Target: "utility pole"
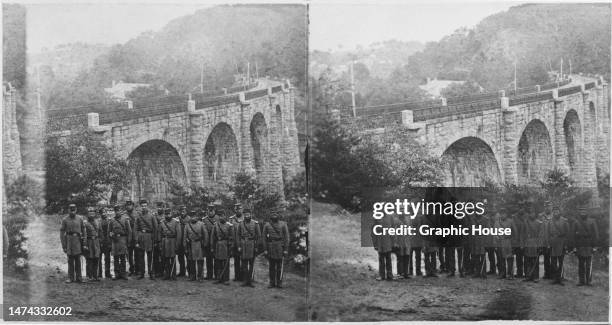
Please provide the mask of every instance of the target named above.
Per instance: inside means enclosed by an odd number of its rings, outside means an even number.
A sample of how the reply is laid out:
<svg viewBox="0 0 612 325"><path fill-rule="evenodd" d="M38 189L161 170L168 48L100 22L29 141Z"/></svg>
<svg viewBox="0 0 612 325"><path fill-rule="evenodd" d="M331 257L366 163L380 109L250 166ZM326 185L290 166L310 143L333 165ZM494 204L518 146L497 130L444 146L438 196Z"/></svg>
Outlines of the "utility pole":
<svg viewBox="0 0 612 325"><path fill-rule="evenodd" d="M563 78L563 58L561 58L560 69L560 75L562 81Z"/></svg>
<svg viewBox="0 0 612 325"><path fill-rule="evenodd" d="M352 107L353 117L356 117L356 111L355 96L355 92L354 73L354 61L351 61L350 68L350 86L351 98L352 102L351 103Z"/></svg>
<svg viewBox="0 0 612 325"><path fill-rule="evenodd" d="M572 72L572 68L571 57L569 60L569 74L571 77Z"/></svg>
<svg viewBox="0 0 612 325"><path fill-rule="evenodd" d="M514 88L515 94L516 96L517 86L517 64L515 60L514 65Z"/></svg>
<svg viewBox="0 0 612 325"><path fill-rule="evenodd" d="M250 63L251 62L247 61L247 84L250 84Z"/></svg>
<svg viewBox="0 0 612 325"><path fill-rule="evenodd" d="M204 69L204 62L202 62L201 65L201 69L200 86L200 91L202 95L204 92L203 82L204 76L203 77Z"/></svg>
<svg viewBox="0 0 612 325"><path fill-rule="evenodd" d="M259 79L258 74L258 67L257 62L256 60L255 65L256 78L257 80Z"/></svg>

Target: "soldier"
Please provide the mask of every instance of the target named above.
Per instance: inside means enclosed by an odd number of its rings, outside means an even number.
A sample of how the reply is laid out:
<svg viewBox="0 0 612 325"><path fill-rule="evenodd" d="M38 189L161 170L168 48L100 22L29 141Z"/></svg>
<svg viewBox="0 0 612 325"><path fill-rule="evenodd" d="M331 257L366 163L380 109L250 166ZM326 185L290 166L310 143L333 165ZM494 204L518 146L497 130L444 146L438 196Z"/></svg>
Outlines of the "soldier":
<svg viewBox="0 0 612 325"><path fill-rule="evenodd" d="M160 242L161 238L160 237L160 232L158 228L154 234L153 253L153 267L154 273L156 277L163 277L163 260L161 255ZM164 202L157 202L157 212L155 216L156 223L158 226L164 218Z"/></svg>
<svg viewBox="0 0 612 325"><path fill-rule="evenodd" d="M486 252L485 248L487 241L484 235L472 235L472 241L471 250L474 268L473 275L474 278L481 278L486 279ZM487 223L485 218L481 215L476 214L472 224L478 226L476 225L481 225L486 228Z"/></svg>
<svg viewBox="0 0 612 325"><path fill-rule="evenodd" d="M244 219L239 223L237 231L237 243L239 256L242 261L241 265L243 274L242 278L246 282L242 285L253 287L252 283L253 279L254 262L258 245L261 239L261 232L260 227L257 221L252 219L250 210L246 210L244 213Z"/></svg>
<svg viewBox="0 0 612 325"><path fill-rule="evenodd" d="M398 276L401 276L405 279L409 279L408 271L409 265L411 246L410 240L410 236L406 234L402 236L396 236L396 246L395 250L397 269ZM403 225L409 225L405 214L401 214L395 218L394 222L396 227L399 227Z"/></svg>
<svg viewBox="0 0 612 325"><path fill-rule="evenodd" d="M396 245L394 237L387 234L376 235L373 228L371 232L371 236L374 249L378 252L378 266L379 276L376 280L383 280L392 281L393 277L391 255ZM394 220L393 216L385 214L381 219L376 220L373 226L380 225L385 228L389 228L393 226Z"/></svg>
<svg viewBox="0 0 612 325"><path fill-rule="evenodd" d="M498 245L497 250L498 256L499 276L500 279L504 278L510 280L514 279L513 274L514 274L513 263L514 258L512 250L512 236L507 236L501 235L498 239ZM511 230L511 234L514 234L516 230L513 220L507 209L502 207L500 212L501 212L499 223L495 225L495 227L508 228Z"/></svg>
<svg viewBox="0 0 612 325"><path fill-rule="evenodd" d="M467 275L473 275L475 267L475 256L473 253L473 236L465 236L461 238L462 244L463 255L462 268L460 268L460 276L463 277ZM465 227L470 228L473 223L473 216L467 216L463 219L463 223Z"/></svg>
<svg viewBox="0 0 612 325"><path fill-rule="evenodd" d="M86 259L86 275L89 281L99 281L98 274L98 262L100 258L100 238L101 232L99 224L95 219L96 213L94 207L88 207L88 216L86 221L84 221L84 225L86 237L86 243L87 249L83 252Z"/></svg>
<svg viewBox="0 0 612 325"><path fill-rule="evenodd" d="M98 275L100 279L103 275L102 270L102 262L104 262L104 278L112 278L110 270L111 253L112 247L112 243L111 239L109 235L110 223L109 216L112 212L108 209L100 208L98 212L100 216L100 258L98 264Z"/></svg>
<svg viewBox="0 0 612 325"><path fill-rule="evenodd" d="M177 276L180 277L185 276L186 272L186 251L182 241L177 243L178 245L178 249L177 256L180 268ZM190 217L188 215L186 206L182 205L179 210L179 216L180 230L182 235L184 235L184 231L185 227L189 222Z"/></svg>
<svg viewBox="0 0 612 325"><path fill-rule="evenodd" d="M112 251L114 263L115 276L114 280L122 279L127 280L126 269L126 255L128 252L128 244L132 239L133 233L128 218L121 215L119 206L115 205L114 210L115 216L110 221L109 235L112 240Z"/></svg>
<svg viewBox="0 0 612 325"><path fill-rule="evenodd" d="M489 261L489 269L487 273L492 275L496 274L496 270L497 264L496 265L495 246L495 241L493 236L483 236L481 239L484 241L485 251ZM492 227L494 223L494 213L490 213L483 218L483 223L484 221L483 227ZM494 203L492 205L492 210L495 211L496 207Z"/></svg>
<svg viewBox="0 0 612 325"><path fill-rule="evenodd" d="M138 269L136 263L138 262L135 258L135 236L132 234L130 237L130 241L127 242L127 260L129 264L129 276L133 276ZM127 220L130 226L130 229L133 230L134 226L135 219L136 217L134 211L134 203L130 200L126 200L124 204L127 215Z"/></svg>
<svg viewBox="0 0 612 325"><path fill-rule="evenodd" d="M570 234L569 224L563 218L562 220L559 213L555 211L552 211L552 218L549 224L547 237L550 245L551 267L552 278L554 279L553 284L563 285L562 280L564 254L565 253L566 241Z"/></svg>
<svg viewBox="0 0 612 325"><path fill-rule="evenodd" d="M165 217L159 225L159 236L161 240L161 253L164 260L165 273L164 280L170 280L168 279L176 280L176 263L175 259L178 249L178 242L182 240L182 234L179 222L171 217L170 208L166 208L164 212Z"/></svg>
<svg viewBox="0 0 612 325"><path fill-rule="evenodd" d="M192 217L189 222L185 227L183 245L187 251L188 263L188 272L190 277L190 281L203 280L204 253L208 248L208 234L204 225L198 218ZM192 215L195 216L196 212L192 210Z"/></svg>
<svg viewBox="0 0 612 325"><path fill-rule="evenodd" d="M216 216L215 212L215 208L214 204L208 204L207 217L203 218L203 223L205 227L208 235L212 234L213 227L219 220L218 216ZM205 251L206 267L206 280L212 280L216 278L216 270L214 267L214 259L213 248L212 246Z"/></svg>
<svg viewBox="0 0 612 325"><path fill-rule="evenodd" d="M279 220L279 211L271 211L271 220L265 224L263 228L264 254L268 257L269 263L269 273L270 281L269 288L277 287L278 288L282 288L283 267L283 257L287 255L289 243L289 234L287 224L283 221Z"/></svg>
<svg viewBox="0 0 612 325"><path fill-rule="evenodd" d="M134 231L136 235L136 244L135 244L139 268L137 272L139 275L138 279L143 279L145 274L145 253L146 255L147 262L146 264L150 279L154 279L154 273L152 269L152 264L153 258L152 254L155 237L158 227L156 218L148 212L148 201L144 199L140 201L141 210L135 221L135 227Z"/></svg>
<svg viewBox="0 0 612 325"><path fill-rule="evenodd" d="M240 255L238 251L238 245L235 245L232 254L234 262L234 281L242 281L241 266L241 260ZM236 203L234 206L234 213L229 219L229 223L233 224L234 231L238 231L238 226L243 219L242 214L242 207L240 203Z"/></svg>
<svg viewBox="0 0 612 325"><path fill-rule="evenodd" d="M86 233L83 220L81 217L76 215L76 204L69 204L69 215L62 220L60 231L60 237L62 248L68 259L68 279L64 282L69 283L75 282L80 283L82 282L81 268L81 251L87 249L86 244Z"/></svg>
<svg viewBox="0 0 612 325"><path fill-rule="evenodd" d="M551 265L551 251L549 235L552 219L552 202L548 200L545 204L545 211L542 213L541 218L543 227L543 231L544 235L542 239L543 244L542 248L544 263L544 274L543 279L553 279L553 273Z"/></svg>
<svg viewBox="0 0 612 325"><path fill-rule="evenodd" d="M597 226L595 221L591 215L587 214L586 208L580 206L579 211L579 217L574 224L574 234L576 250L579 266L579 281L578 286L591 285L592 277L592 265L593 243L598 241L599 237Z"/></svg>
<svg viewBox="0 0 612 325"><path fill-rule="evenodd" d="M526 279L523 281L529 281L538 282L539 276L539 251L542 246L543 226L542 222L538 220L534 207L532 207L532 211L529 217L530 219L526 220L525 225L525 232L526 236L525 243L526 273L525 275Z"/></svg>
<svg viewBox="0 0 612 325"><path fill-rule="evenodd" d="M213 249L217 278L217 283L222 283L228 285L229 277L229 260L235 239L235 233L232 225L228 223L222 211L219 209L219 220L213 227L211 235L211 246Z"/></svg>

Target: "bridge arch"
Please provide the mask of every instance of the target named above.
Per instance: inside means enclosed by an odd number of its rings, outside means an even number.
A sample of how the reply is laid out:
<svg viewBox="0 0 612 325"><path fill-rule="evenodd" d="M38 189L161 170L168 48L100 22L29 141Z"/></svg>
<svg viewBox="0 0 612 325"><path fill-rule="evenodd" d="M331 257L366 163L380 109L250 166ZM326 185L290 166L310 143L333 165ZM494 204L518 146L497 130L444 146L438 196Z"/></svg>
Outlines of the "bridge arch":
<svg viewBox="0 0 612 325"><path fill-rule="evenodd" d="M154 139L143 142L139 145L128 154L127 161L130 173L129 187L130 195L133 200L144 199L151 201L166 200L171 196L170 189L170 184L173 182L183 185L187 185L186 167L177 149L173 145L166 141L158 139Z"/></svg>
<svg viewBox="0 0 612 325"><path fill-rule="evenodd" d="M239 169L239 154L237 138L231 126L224 122L219 122L212 130L209 135L205 144L203 161L204 161L204 186L215 188L222 187L232 182L233 177Z"/></svg>
<svg viewBox="0 0 612 325"><path fill-rule="evenodd" d="M485 141L477 137L470 136L460 138L447 147L442 156L442 160L447 164L444 182L446 186L463 187L472 187L483 186L489 181L498 183L502 180L499 167L498 162L492 149Z"/></svg>
<svg viewBox="0 0 612 325"><path fill-rule="evenodd" d="M569 167L571 176L575 176L578 167L581 163L581 159L583 151L582 130L581 123L577 111L571 108L566 114L563 124L563 129L567 152L567 163Z"/></svg>
<svg viewBox="0 0 612 325"><path fill-rule="evenodd" d="M548 171L553 168L554 164L553 156L553 152L550 134L548 129L543 121L539 119L533 119L526 126L522 133L518 144L517 153L517 175L519 184L528 184L537 182L543 179Z"/></svg>
<svg viewBox="0 0 612 325"><path fill-rule="evenodd" d="M253 152L253 166L256 172L257 177L261 177L265 169L268 158L269 145L268 136L268 127L265 118L262 113L258 112L253 117L250 124L250 135L251 145Z"/></svg>

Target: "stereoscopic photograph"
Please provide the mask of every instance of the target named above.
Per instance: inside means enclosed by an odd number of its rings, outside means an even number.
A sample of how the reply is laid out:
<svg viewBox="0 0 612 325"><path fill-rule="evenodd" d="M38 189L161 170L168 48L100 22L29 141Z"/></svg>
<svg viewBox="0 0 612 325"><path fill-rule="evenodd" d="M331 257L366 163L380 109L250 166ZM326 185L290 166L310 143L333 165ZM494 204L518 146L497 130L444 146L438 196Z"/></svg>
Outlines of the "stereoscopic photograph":
<svg viewBox="0 0 612 325"><path fill-rule="evenodd" d="M50 4L3 3L3 15L3 309L4 320L106 322L131 321L298 321L307 319L308 213L305 166L307 124L307 4L130 3L126 4L62 2Z"/></svg>
<svg viewBox="0 0 612 325"><path fill-rule="evenodd" d="M466 321L493 320L586 321L608 322L609 311L609 265L610 49L610 4L533 4L454 2L432 3L346 3L309 5L309 87L312 94L310 153L311 183L309 319L319 321Z"/></svg>

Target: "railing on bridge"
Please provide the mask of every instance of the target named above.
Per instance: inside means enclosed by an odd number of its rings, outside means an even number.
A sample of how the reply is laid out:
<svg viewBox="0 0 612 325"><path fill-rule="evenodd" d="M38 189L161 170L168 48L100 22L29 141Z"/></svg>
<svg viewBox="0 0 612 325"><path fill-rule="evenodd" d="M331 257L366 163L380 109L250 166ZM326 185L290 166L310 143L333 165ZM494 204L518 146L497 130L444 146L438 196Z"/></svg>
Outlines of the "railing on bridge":
<svg viewBox="0 0 612 325"><path fill-rule="evenodd" d="M512 106L530 103L545 100L551 100L553 99L553 95L552 91L545 91L547 92L543 92L527 94L511 97L509 99L509 105Z"/></svg>
<svg viewBox="0 0 612 325"><path fill-rule="evenodd" d="M576 93L580 92L582 90L582 86L581 85L577 85L572 87L564 88L558 90L558 96L560 97L565 96Z"/></svg>

